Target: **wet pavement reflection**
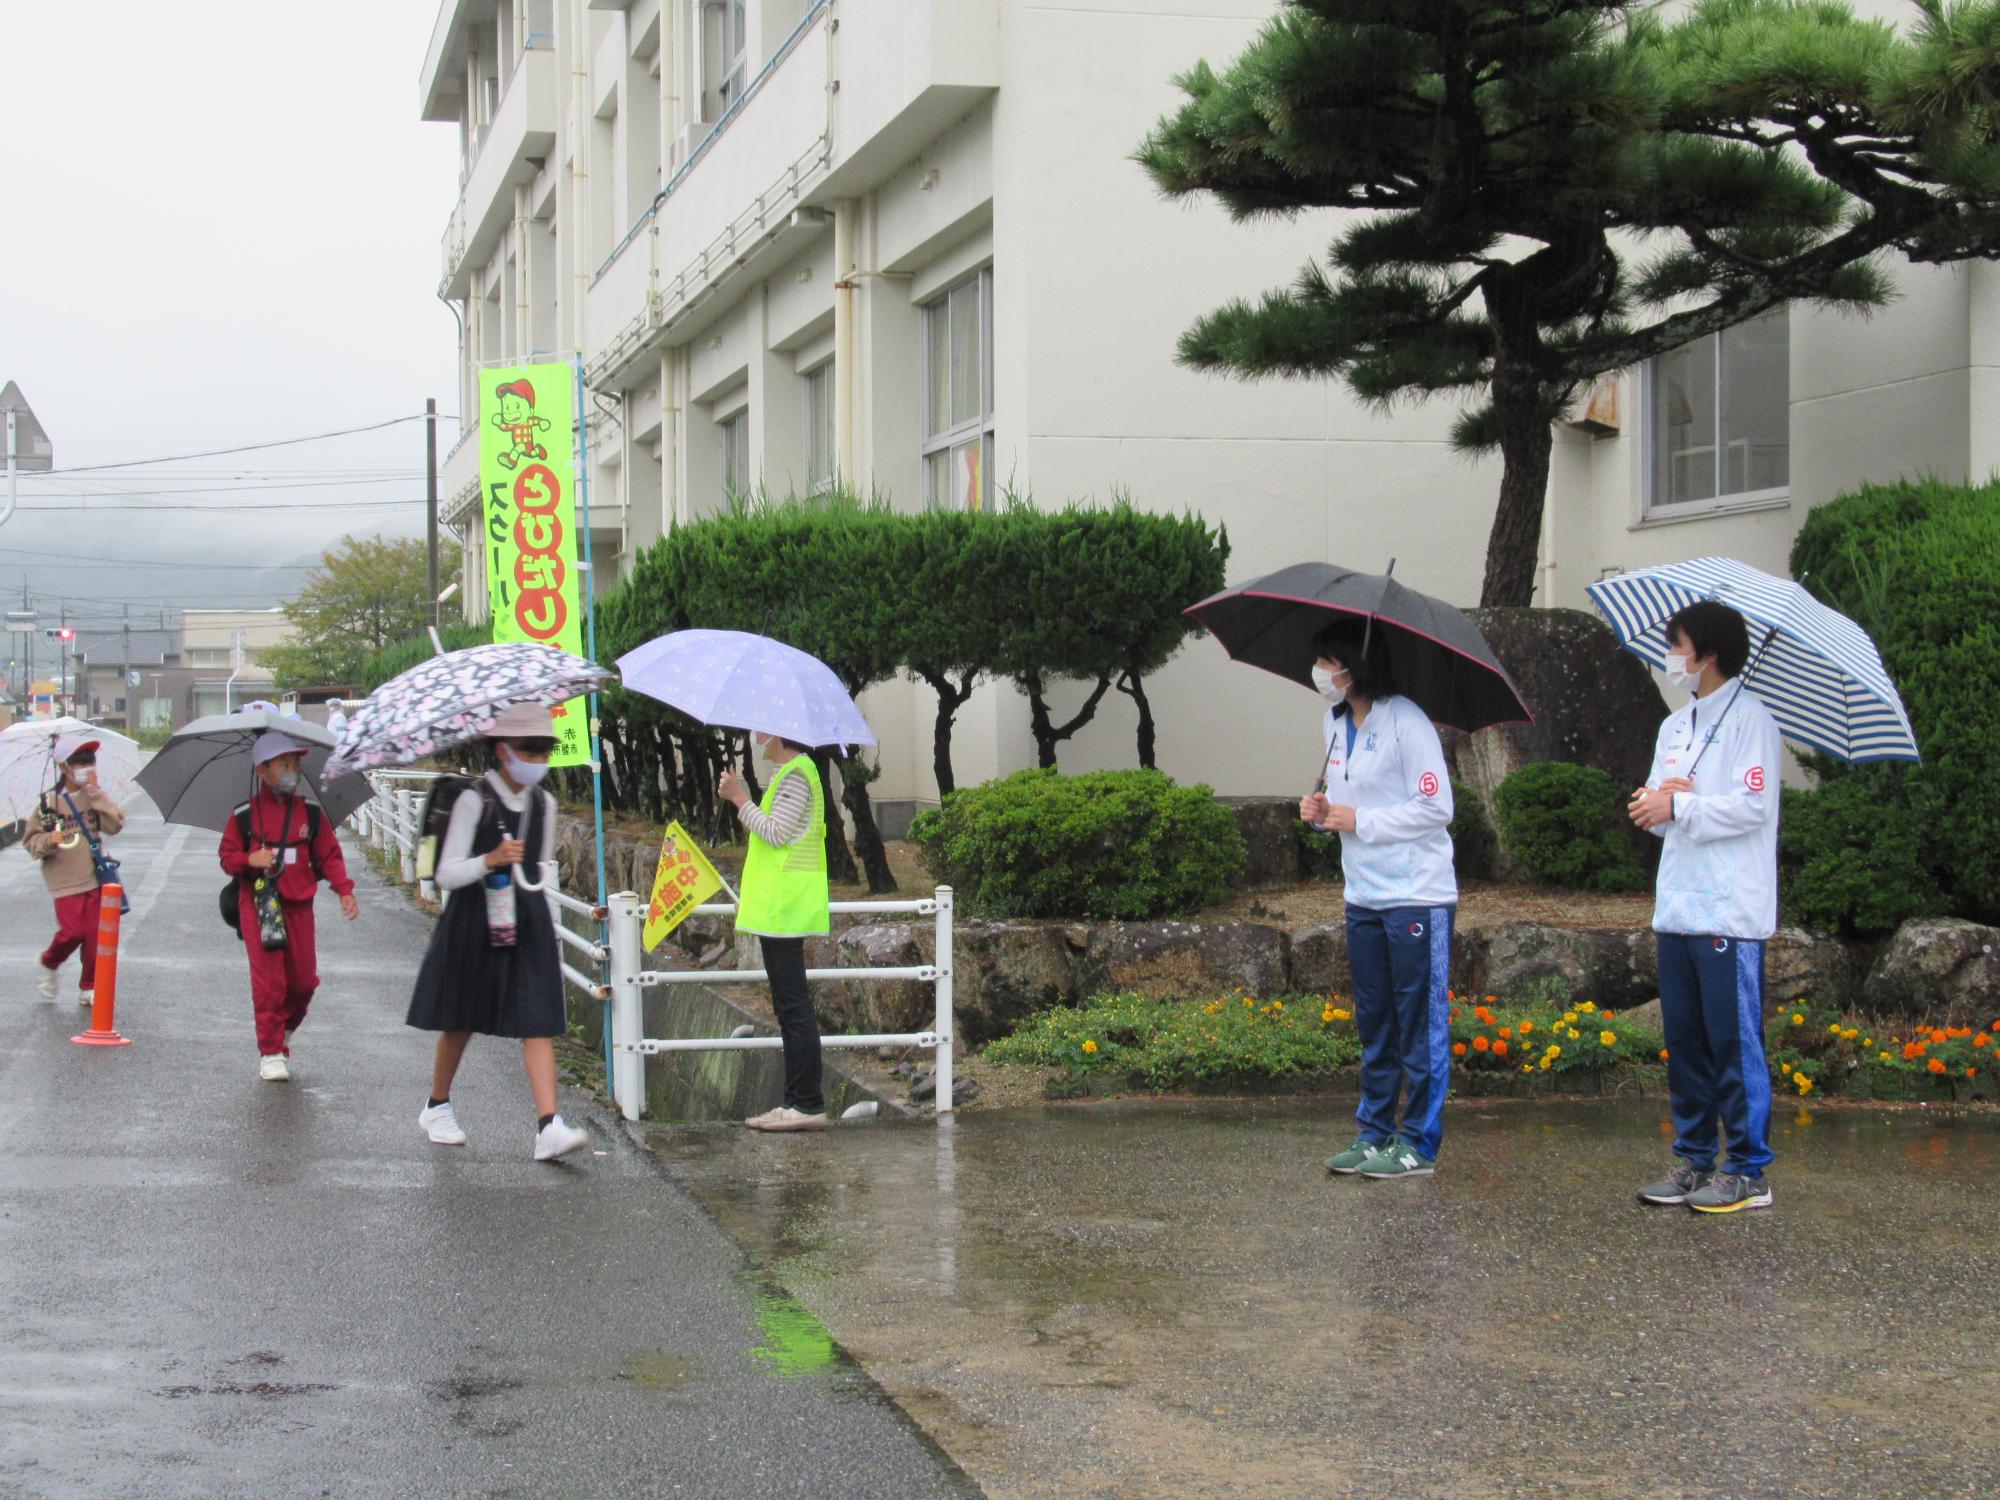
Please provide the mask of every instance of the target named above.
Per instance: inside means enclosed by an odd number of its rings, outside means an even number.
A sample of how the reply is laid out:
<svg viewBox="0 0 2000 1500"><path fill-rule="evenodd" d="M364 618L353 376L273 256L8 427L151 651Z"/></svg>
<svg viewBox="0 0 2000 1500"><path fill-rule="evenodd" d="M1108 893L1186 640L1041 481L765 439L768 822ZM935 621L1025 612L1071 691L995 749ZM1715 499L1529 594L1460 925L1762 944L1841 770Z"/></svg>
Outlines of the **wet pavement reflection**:
<svg viewBox="0 0 2000 1500"><path fill-rule="evenodd" d="M2000 1280L2000 1117L1802 1110L1773 1124L1775 1209L1718 1218L1637 1205L1631 1191L1666 1165L1670 1130L1651 1106L1609 1102L1454 1104L1439 1176L1400 1184L1328 1178L1319 1163L1353 1136L1348 1106L1334 1099L1239 1103L1134 1101L966 1115L942 1126L880 1122L789 1138L715 1127L653 1129L650 1138L673 1176L994 1496L1985 1495L2000 1493L2000 1359L1992 1289Z"/></svg>

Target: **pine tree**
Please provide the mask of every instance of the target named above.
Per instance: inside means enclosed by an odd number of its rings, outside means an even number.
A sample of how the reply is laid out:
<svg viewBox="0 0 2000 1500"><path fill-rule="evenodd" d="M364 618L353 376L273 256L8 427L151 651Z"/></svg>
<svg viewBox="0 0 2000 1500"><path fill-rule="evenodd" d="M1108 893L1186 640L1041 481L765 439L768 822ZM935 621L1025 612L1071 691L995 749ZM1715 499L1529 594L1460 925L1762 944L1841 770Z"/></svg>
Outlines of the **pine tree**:
<svg viewBox="0 0 2000 1500"><path fill-rule="evenodd" d="M1242 376L1341 377L1366 404L1471 394L1452 436L1467 451L1500 450L1503 472L1480 602L1488 606L1529 604L1555 424L1594 380L1796 300L1867 311L1891 296L1879 259L1890 250L1929 264L2000 253L2000 0L1916 0L1907 33L1830 0L1703 0L1673 22L1619 0L1286 0L1255 42L1220 74L1203 61L1177 80L1188 101L1155 128L1135 157L1170 196L1212 193L1236 219L1346 209L1324 264L1308 264L1294 286L1208 313L1181 338L1183 363Z"/></svg>

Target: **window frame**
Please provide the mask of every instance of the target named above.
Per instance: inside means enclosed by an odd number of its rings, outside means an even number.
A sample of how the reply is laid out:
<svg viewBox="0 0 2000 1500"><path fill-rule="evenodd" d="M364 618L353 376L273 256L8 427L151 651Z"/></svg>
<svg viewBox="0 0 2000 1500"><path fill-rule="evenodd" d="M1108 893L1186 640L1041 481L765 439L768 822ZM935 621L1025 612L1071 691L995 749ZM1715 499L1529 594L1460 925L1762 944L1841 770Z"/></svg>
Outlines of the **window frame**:
<svg viewBox="0 0 2000 1500"><path fill-rule="evenodd" d="M1660 354L1645 360L1640 371L1640 409L1643 414L1639 461L1641 469L1641 524L1656 524L1780 506L1789 502L1791 491L1789 424L1790 394L1787 390L1787 441L1786 482L1781 485L1742 491L1725 491L1727 407L1730 389L1723 361L1723 329L1694 342L1712 344L1717 432L1712 445L1715 494L1705 498L1676 501L1659 499L1659 446L1665 436L1656 415ZM1759 317L1783 318L1789 359L1791 322L1788 304ZM1669 354L1691 346L1683 344Z"/></svg>
<svg viewBox="0 0 2000 1500"><path fill-rule="evenodd" d="M983 510L991 505L994 493L993 468L994 439L993 316L994 294L993 265L987 264L950 282L920 304L921 387L920 392L921 461L925 504L935 509L944 503L936 491L933 460L939 453L948 454L974 440L981 443L981 493L975 508ZM934 432L930 428L933 389L939 373L932 367L933 320L948 316L951 295L969 285L977 287L981 382L981 400L976 415ZM951 345L948 321L944 343L948 362ZM957 509L958 497L954 482L952 496L953 507Z"/></svg>
<svg viewBox="0 0 2000 1500"><path fill-rule="evenodd" d="M749 493L749 485L737 481L745 480L750 466L750 445L749 406L745 404L718 418L716 423L721 452L720 459L720 497L725 505ZM744 473L735 475L739 460Z"/></svg>
<svg viewBox="0 0 2000 1500"><path fill-rule="evenodd" d="M805 434L805 478L807 495L819 495L835 490L839 483L833 358L829 358L803 373L803 402Z"/></svg>

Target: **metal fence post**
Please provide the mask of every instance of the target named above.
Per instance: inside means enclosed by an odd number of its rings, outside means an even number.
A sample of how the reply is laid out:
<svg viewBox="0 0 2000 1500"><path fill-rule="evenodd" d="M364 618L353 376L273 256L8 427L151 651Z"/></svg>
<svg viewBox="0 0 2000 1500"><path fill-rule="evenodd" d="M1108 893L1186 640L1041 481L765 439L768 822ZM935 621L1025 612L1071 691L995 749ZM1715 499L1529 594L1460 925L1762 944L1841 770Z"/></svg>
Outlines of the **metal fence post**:
<svg viewBox="0 0 2000 1500"><path fill-rule="evenodd" d="M947 885L936 888L936 1006L934 1027L937 1034L934 1069L937 1113L944 1114L953 1111L954 1064L953 889Z"/></svg>
<svg viewBox="0 0 2000 1500"><path fill-rule="evenodd" d="M401 878L405 884L414 883L416 878L415 839L415 823L417 816L413 794L404 788L396 791L398 845L401 858Z"/></svg>
<svg viewBox="0 0 2000 1500"><path fill-rule="evenodd" d="M643 991L638 978L643 969L641 899L636 893L622 892L610 896L610 968L612 1059L612 1093L625 1120L639 1120L645 1104L645 1057L629 1048L644 1038Z"/></svg>

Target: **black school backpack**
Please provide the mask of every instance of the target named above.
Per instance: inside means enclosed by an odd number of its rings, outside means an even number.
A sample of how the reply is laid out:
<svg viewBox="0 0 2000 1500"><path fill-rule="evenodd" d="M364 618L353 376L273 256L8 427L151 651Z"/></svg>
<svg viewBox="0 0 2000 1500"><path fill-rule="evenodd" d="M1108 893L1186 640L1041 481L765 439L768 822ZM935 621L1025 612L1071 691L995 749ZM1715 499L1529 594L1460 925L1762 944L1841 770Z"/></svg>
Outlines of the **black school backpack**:
<svg viewBox="0 0 2000 1500"><path fill-rule="evenodd" d="M222 920L230 930L240 932L240 896L241 876L229 880L219 893L219 904ZM319 804L308 802L307 809L306 853L315 876L324 880L324 875L316 857L315 846L323 815ZM251 817L249 804L237 808L234 817L240 838L247 849L251 841Z"/></svg>
<svg viewBox="0 0 2000 1500"><path fill-rule="evenodd" d="M483 778L456 774L445 774L433 781L426 794L419 820L415 863L418 880L434 880L438 857L455 806L460 796L467 790L477 790L489 807L491 802Z"/></svg>

